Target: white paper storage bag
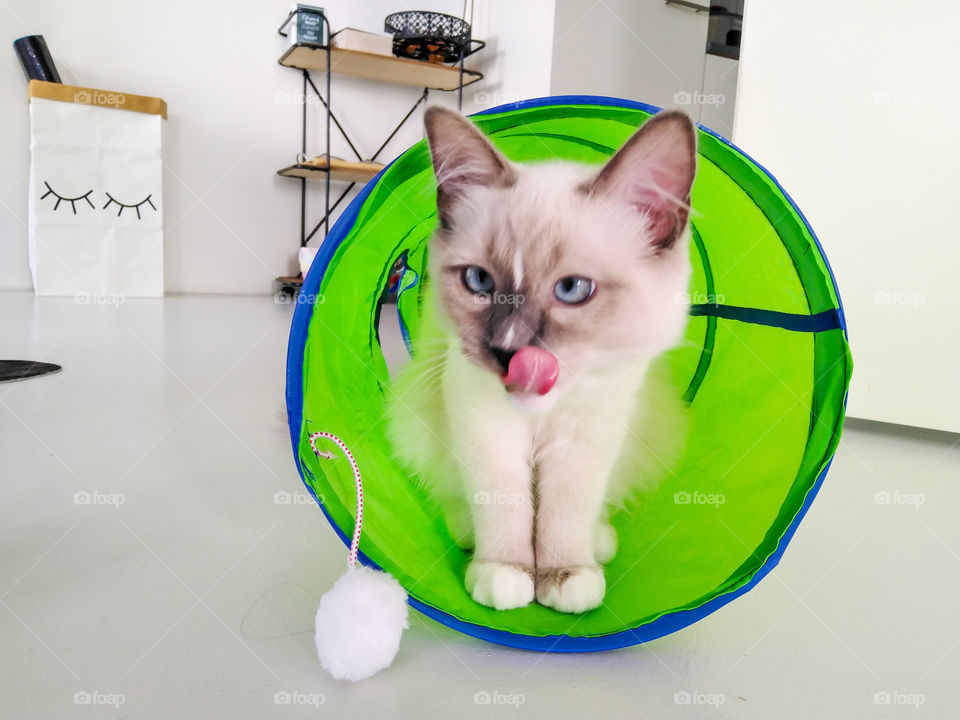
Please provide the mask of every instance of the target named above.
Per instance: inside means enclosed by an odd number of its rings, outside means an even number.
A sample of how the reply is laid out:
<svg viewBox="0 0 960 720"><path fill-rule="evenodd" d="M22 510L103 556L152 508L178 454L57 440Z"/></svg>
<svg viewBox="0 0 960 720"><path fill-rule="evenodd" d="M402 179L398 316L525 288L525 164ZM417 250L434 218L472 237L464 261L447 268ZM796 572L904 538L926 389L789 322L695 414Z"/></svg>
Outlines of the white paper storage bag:
<svg viewBox="0 0 960 720"><path fill-rule="evenodd" d="M72 102L33 96L31 100L31 175L29 197L29 256L35 291L40 295L117 296L163 296L162 115L123 109L135 96L77 89ZM56 89L61 95L68 87L62 86Z"/></svg>

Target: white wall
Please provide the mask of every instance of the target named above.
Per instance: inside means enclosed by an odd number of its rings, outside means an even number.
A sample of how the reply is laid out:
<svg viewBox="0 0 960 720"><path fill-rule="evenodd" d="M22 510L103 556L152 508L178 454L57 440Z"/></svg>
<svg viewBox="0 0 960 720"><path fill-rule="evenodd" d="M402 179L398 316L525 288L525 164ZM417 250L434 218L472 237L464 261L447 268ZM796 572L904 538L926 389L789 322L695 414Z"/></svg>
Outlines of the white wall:
<svg viewBox="0 0 960 720"><path fill-rule="evenodd" d="M851 416L960 432L960 383L955 372L960 365L960 296L956 290L960 251L955 224L956 193L960 148L954 139L960 102L956 81L960 52L955 33L960 24L960 6L951 2L926 3L926 9L890 0L843 2L815 0L803 3L746 3L735 131L738 144L771 170L796 200L818 234L835 271L847 313L855 366L848 410Z"/></svg>
<svg viewBox="0 0 960 720"><path fill-rule="evenodd" d="M734 117L737 93L738 69L739 61L725 57L706 53L703 71L702 95L698 104L700 111L698 121L705 126L732 140L734 139Z"/></svg>
<svg viewBox="0 0 960 720"><path fill-rule="evenodd" d="M606 0L596 3L585 3L580 0L557 0L554 33L554 53L551 74L551 93L606 95L638 100L662 107L685 109L697 121L732 139L738 61L705 53L709 16L680 6L666 4L661 0Z"/></svg>
<svg viewBox="0 0 960 720"><path fill-rule="evenodd" d="M551 94L583 94L606 95L642 101L662 107L684 106L686 98L694 99L701 90L708 22L708 14L668 5L661 0L605 0L595 3L578 0L557 0L554 27L555 44L551 80ZM698 107L685 108L698 117Z"/></svg>
<svg viewBox="0 0 960 720"><path fill-rule="evenodd" d="M207 2L126 0L67 1L63 0L8 0L0 6L5 52L0 58L0 107L4 107L0 152L0 289L31 287L27 261L28 122L25 81L10 43L27 34L44 34L65 83L162 97L169 105L165 152L166 288L168 292L270 293L274 276L294 270L299 233L299 182L274 175L277 169L294 162L300 143L299 73L276 64L286 42L275 31L292 4L289 0L212 0ZM478 0L474 16L476 38L495 38L489 50L477 55L475 65L487 73L488 80L465 90L465 112L488 103L548 94L554 0ZM415 101L417 90L334 75L333 108L362 153L371 154ZM383 17L398 7L392 0L328 0L319 3L328 9L334 30L347 26L382 32ZM388 161L422 136L418 115L399 133L381 157ZM324 151L319 112L313 115L307 151L315 155ZM458 0L431 0L415 6L459 15L464 5ZM322 183L311 184L311 216L322 209ZM350 158L349 149L334 130L333 153ZM455 93L431 93L433 101L455 104Z"/></svg>

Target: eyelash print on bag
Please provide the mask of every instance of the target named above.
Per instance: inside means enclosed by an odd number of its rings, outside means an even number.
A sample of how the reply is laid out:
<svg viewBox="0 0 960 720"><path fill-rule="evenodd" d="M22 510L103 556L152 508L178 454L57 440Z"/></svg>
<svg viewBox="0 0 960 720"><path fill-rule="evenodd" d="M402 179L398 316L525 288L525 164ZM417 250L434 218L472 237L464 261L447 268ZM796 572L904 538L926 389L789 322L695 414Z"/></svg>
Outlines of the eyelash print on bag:
<svg viewBox="0 0 960 720"><path fill-rule="evenodd" d="M54 206L54 211L57 210L61 202L70 202L74 215L78 214L77 213L75 204L81 200L85 200L89 204L91 208L95 208L89 197L93 191L92 189L81 195L73 198L64 197L60 195L52 189L48 182L43 181L48 191L41 196L41 200L51 194L58 198Z"/></svg>
<svg viewBox="0 0 960 720"><path fill-rule="evenodd" d="M57 200L52 210L57 211L61 202L70 203L74 215L77 215L76 204L81 201L86 201L91 208L95 210L95 206L89 197L93 192L93 188L82 195L71 198L62 196L54 190L47 181L43 181L47 191L40 198L41 200L52 194ZM104 193L109 200L100 208L103 210L107 209L111 204L116 204L119 208L117 216L121 216L124 210L129 208L135 210L138 219L142 219L140 207L147 203L154 211L158 211L152 200L152 193L138 203L132 204L128 204L120 202L108 193Z"/></svg>
<svg viewBox="0 0 960 720"><path fill-rule="evenodd" d="M120 209L117 214L118 218L126 208L132 208L136 211L138 219L141 219L140 207L148 203L156 212L156 208L151 200L152 194L148 195L145 199L135 204L124 204L112 197L109 193L105 193L108 198L107 202L102 209L106 209L111 203L118 205Z"/></svg>

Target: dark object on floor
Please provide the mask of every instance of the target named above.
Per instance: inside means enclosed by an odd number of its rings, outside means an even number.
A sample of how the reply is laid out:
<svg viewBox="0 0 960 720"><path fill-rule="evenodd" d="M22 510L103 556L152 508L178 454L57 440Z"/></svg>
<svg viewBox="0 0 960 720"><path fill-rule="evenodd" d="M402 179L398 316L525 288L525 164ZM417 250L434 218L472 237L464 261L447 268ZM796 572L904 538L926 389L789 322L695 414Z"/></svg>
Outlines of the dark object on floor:
<svg viewBox="0 0 960 720"><path fill-rule="evenodd" d="M13 44L27 79L35 79L50 82L63 83L56 68L48 48L42 35L32 35L19 38Z"/></svg>
<svg viewBox="0 0 960 720"><path fill-rule="evenodd" d="M299 276L281 276L276 278L277 287L278 287L275 297L275 301L279 304L292 304L297 298L303 283L303 277Z"/></svg>
<svg viewBox="0 0 960 720"><path fill-rule="evenodd" d="M385 32L393 32L393 53L398 56L438 63L459 61L462 53L467 56L471 38L471 27L467 22L459 18L442 13L422 11L404 11L388 15L385 19Z"/></svg>
<svg viewBox="0 0 960 720"><path fill-rule="evenodd" d="M44 362L19 360L0 360L0 382L11 382L54 373L61 371L62 367L58 365Z"/></svg>

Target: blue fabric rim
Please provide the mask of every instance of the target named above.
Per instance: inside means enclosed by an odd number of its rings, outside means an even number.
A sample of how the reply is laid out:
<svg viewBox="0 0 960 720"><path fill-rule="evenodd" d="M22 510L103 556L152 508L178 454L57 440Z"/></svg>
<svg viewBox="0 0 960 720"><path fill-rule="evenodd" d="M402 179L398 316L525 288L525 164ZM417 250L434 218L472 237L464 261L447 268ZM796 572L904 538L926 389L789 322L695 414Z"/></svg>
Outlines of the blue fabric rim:
<svg viewBox="0 0 960 720"><path fill-rule="evenodd" d="M647 642L680 630L714 612L751 589L777 565L819 490L833 461L831 456L774 551L746 584L737 589L716 597L696 608L669 613L644 626L602 636L574 637L564 635L532 636L499 630L463 621L441 610L409 596L408 603L425 615L447 626L479 639L520 649L557 652L580 652L610 650ZM333 521L305 478L299 457L299 441L302 419L303 353L313 305L324 275L335 252L352 227L363 204L392 162L369 181L341 215L322 244L305 278L293 317L287 353L286 392L288 420L295 463L304 485L317 502L329 523L345 545L349 546L350 540ZM622 107L656 113L660 108L644 103L605 96L571 95L537 98L503 105L476 113L481 115L554 105L596 105ZM838 301L837 321L847 337L845 314L833 271L818 239L806 218L789 195L769 171L731 142L708 128L698 125L700 129L737 151L768 176L795 211L810 233L824 261ZM378 565L361 552L357 556L363 564L379 569Z"/></svg>
<svg viewBox="0 0 960 720"><path fill-rule="evenodd" d="M837 308L814 314L791 313L719 304L695 304L690 307L690 316L710 316L783 329L795 332L822 332L841 328L841 320Z"/></svg>

